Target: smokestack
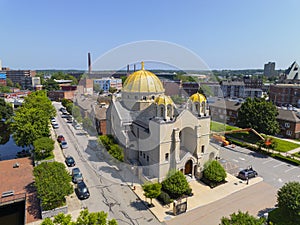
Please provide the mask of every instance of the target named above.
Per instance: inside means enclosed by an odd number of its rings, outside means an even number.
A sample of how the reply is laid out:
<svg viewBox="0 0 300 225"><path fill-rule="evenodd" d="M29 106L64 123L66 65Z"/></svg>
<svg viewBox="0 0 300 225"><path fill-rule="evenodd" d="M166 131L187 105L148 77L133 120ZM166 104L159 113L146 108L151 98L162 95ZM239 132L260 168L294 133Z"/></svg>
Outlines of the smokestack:
<svg viewBox="0 0 300 225"><path fill-rule="evenodd" d="M129 73L129 64L127 64L127 76Z"/></svg>
<svg viewBox="0 0 300 225"><path fill-rule="evenodd" d="M136 65L134 63L134 73L136 70Z"/></svg>
<svg viewBox="0 0 300 225"><path fill-rule="evenodd" d="M88 55L88 72L90 75L91 72L91 68L92 70L91 65L91 56L89 52Z"/></svg>

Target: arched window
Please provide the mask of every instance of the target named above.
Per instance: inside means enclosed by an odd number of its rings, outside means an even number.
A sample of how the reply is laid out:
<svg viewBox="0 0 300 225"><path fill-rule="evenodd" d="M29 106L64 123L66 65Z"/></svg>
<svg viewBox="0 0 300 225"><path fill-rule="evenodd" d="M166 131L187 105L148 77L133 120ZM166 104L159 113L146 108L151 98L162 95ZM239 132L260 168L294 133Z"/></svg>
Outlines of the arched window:
<svg viewBox="0 0 300 225"><path fill-rule="evenodd" d="M164 109L162 105L160 108L160 116L163 117L164 115Z"/></svg>
<svg viewBox="0 0 300 225"><path fill-rule="evenodd" d="M171 107L173 106L169 105L167 107L167 116L170 117L171 117Z"/></svg>

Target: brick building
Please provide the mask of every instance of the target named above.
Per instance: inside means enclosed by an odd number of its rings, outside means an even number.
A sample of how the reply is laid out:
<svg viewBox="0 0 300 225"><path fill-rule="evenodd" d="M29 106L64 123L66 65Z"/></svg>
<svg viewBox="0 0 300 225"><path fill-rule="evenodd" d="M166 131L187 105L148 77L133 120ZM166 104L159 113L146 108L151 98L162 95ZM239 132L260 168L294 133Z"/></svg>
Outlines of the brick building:
<svg viewBox="0 0 300 225"><path fill-rule="evenodd" d="M277 84L275 85L270 85L270 91L269 95L270 101L272 101L274 104L279 106L286 105L300 106L300 84Z"/></svg>

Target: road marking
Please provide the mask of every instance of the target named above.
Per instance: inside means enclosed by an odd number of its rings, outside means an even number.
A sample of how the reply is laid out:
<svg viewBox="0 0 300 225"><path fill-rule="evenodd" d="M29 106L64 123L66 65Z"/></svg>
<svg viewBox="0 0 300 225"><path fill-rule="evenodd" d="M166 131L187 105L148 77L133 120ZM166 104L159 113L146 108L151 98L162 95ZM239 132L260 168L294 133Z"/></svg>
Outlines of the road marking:
<svg viewBox="0 0 300 225"><path fill-rule="evenodd" d="M244 158L239 157L239 159L244 161L246 159Z"/></svg>
<svg viewBox="0 0 300 225"><path fill-rule="evenodd" d="M239 162L239 161L235 159L231 159L235 162Z"/></svg>
<svg viewBox="0 0 300 225"><path fill-rule="evenodd" d="M278 167L285 164L285 162L284 164L283 162L279 164L272 167L274 168Z"/></svg>
<svg viewBox="0 0 300 225"><path fill-rule="evenodd" d="M275 159L270 159L266 161L261 164L265 164L274 160Z"/></svg>
<svg viewBox="0 0 300 225"><path fill-rule="evenodd" d="M285 173L290 171L291 170L295 169L297 167L292 167L284 171Z"/></svg>

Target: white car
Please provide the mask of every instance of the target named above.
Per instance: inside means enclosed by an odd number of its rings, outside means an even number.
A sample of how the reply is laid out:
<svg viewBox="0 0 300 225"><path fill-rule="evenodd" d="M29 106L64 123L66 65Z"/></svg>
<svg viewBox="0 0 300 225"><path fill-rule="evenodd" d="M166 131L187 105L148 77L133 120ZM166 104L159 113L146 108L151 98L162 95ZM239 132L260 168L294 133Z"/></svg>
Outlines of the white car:
<svg viewBox="0 0 300 225"><path fill-rule="evenodd" d="M52 123L52 125L54 129L58 129L59 128L59 124L57 123Z"/></svg>
<svg viewBox="0 0 300 225"><path fill-rule="evenodd" d="M81 125L79 124L75 124L74 127L77 131L78 130L82 129Z"/></svg>

